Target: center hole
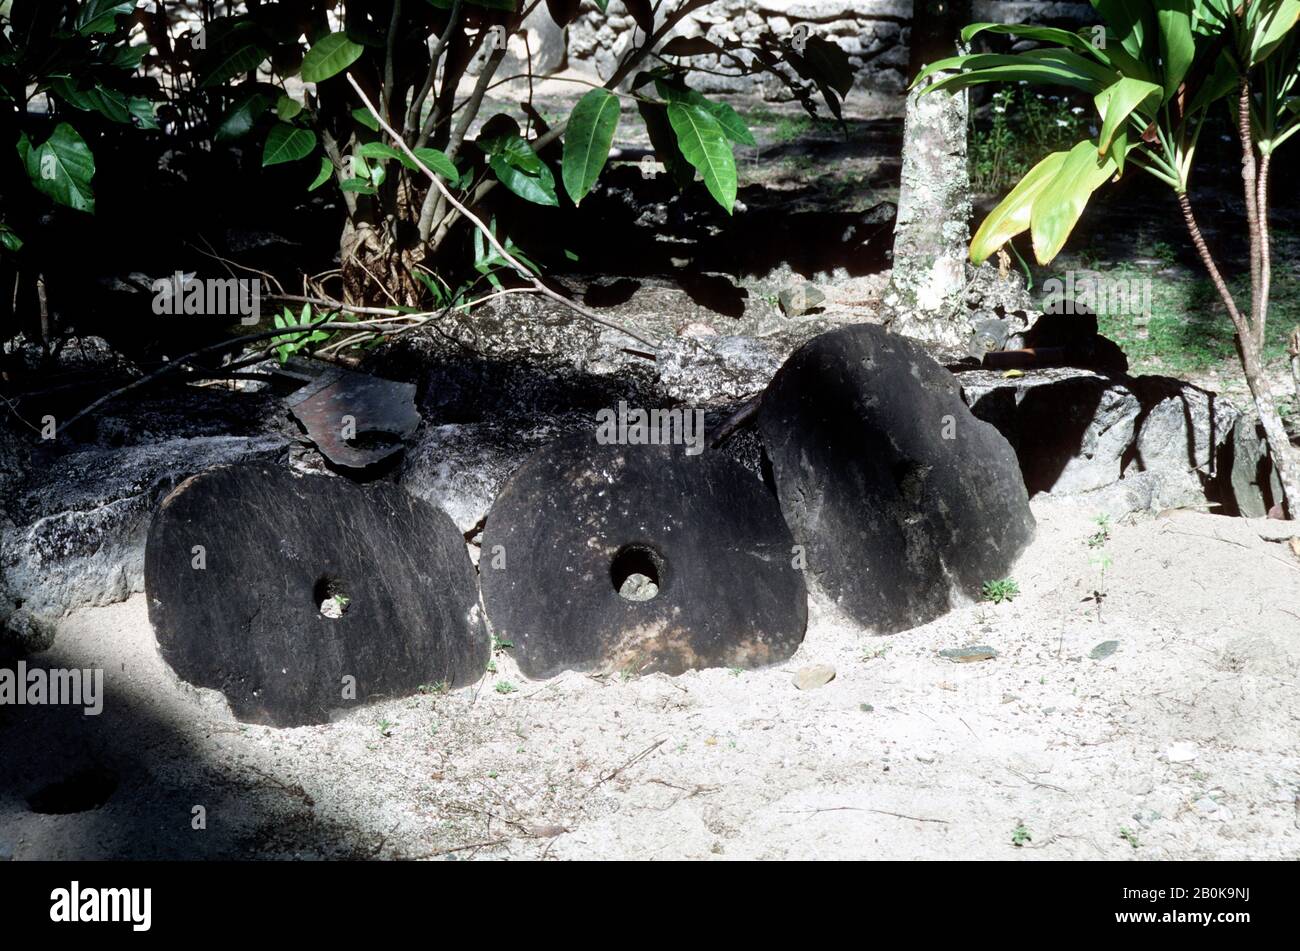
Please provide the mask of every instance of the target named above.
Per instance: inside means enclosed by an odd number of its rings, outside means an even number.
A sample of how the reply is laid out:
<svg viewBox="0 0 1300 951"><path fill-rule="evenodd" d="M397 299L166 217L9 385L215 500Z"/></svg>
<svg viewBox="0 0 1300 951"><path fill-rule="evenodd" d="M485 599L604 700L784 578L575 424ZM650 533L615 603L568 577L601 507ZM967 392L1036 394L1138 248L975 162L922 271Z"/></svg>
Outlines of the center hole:
<svg viewBox="0 0 1300 951"><path fill-rule="evenodd" d="M661 578L663 559L656 550L644 545L628 545L617 551L611 566L611 578L614 589L627 601L649 601L658 595L662 582Z"/></svg>
<svg viewBox="0 0 1300 951"><path fill-rule="evenodd" d="M339 619L346 613L350 605L350 599L342 582L335 578L324 576L316 582L313 591L313 601L317 605L322 616L331 619Z"/></svg>

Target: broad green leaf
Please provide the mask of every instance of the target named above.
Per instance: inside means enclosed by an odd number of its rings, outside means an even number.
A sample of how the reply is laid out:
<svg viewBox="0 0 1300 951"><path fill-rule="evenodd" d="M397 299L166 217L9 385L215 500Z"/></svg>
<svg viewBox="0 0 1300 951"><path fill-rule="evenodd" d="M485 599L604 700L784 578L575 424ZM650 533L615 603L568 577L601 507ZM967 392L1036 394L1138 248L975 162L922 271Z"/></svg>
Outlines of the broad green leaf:
<svg viewBox="0 0 1300 951"><path fill-rule="evenodd" d="M1300 19L1300 0L1278 0L1266 13L1252 36L1251 51L1251 62L1256 65L1269 57L1285 40Z"/></svg>
<svg viewBox="0 0 1300 951"><path fill-rule="evenodd" d="M709 100L696 90L661 79L656 79L656 89L667 102L680 102L702 108L716 119L729 139L738 143L752 146L757 144L747 125L737 112L728 104Z"/></svg>
<svg viewBox="0 0 1300 951"><path fill-rule="evenodd" d="M94 156L88 146L72 126L66 123L59 123L49 138L39 146L33 147L26 133L22 133L17 144L18 151L34 187L58 203L74 209L93 214L95 202L91 185L95 170Z"/></svg>
<svg viewBox="0 0 1300 951"><path fill-rule="evenodd" d="M223 143L239 139L251 132L257 121L270 107L270 98L259 92L251 92L235 100L220 120L214 136L216 142Z"/></svg>
<svg viewBox="0 0 1300 951"><path fill-rule="evenodd" d="M117 17L128 15L133 11L136 5L135 1L125 2L118 0L85 0L79 7L77 18L77 30L80 35L87 36L97 33L113 33L116 28Z"/></svg>
<svg viewBox="0 0 1300 951"><path fill-rule="evenodd" d="M427 147L413 150L415 154L429 169L448 181L449 184L456 184L459 180L459 172L448 156L442 151ZM402 162L415 171L419 168L405 154Z"/></svg>
<svg viewBox="0 0 1300 951"><path fill-rule="evenodd" d="M0 246L12 253L18 252L23 247L23 242L19 235L12 230L7 224L0 223Z"/></svg>
<svg viewBox="0 0 1300 951"><path fill-rule="evenodd" d="M695 175L694 169L682 154L673 129L668 119L666 106L643 99L637 99L637 107L645 126L656 157L679 188L684 189L693 182Z"/></svg>
<svg viewBox="0 0 1300 951"><path fill-rule="evenodd" d="M1098 11L1119 40L1123 49L1136 59L1141 60L1144 53L1150 21L1150 6L1144 1L1135 4L1134 0L1091 0L1092 4Z"/></svg>
<svg viewBox="0 0 1300 951"><path fill-rule="evenodd" d="M282 95L278 100L276 104L276 112L278 117L283 120L291 120L301 113L304 107L303 104L287 95Z"/></svg>
<svg viewBox="0 0 1300 951"><path fill-rule="evenodd" d="M304 57L301 68L301 77L304 82L318 83L328 79L345 70L355 62L364 51L364 47L348 38L344 32L327 34L316 42L308 51Z"/></svg>
<svg viewBox="0 0 1300 951"><path fill-rule="evenodd" d="M1080 143L1070 152L1057 173L1034 201L1031 216L1031 230L1035 255L1040 264L1049 264L1061 250L1082 214L1093 192L1116 173L1117 167L1113 157L1101 157L1094 143L1086 141Z"/></svg>
<svg viewBox="0 0 1300 951"><path fill-rule="evenodd" d="M271 54L254 38L248 38L246 29L234 36L237 40L228 51L204 58L203 80L198 84L202 88L217 86L242 73L251 73Z"/></svg>
<svg viewBox="0 0 1300 951"><path fill-rule="evenodd" d="M357 147L356 152L363 157L373 159L395 159L401 161L407 161L406 156L397 149L382 142L374 141L365 143Z"/></svg>
<svg viewBox="0 0 1300 951"><path fill-rule="evenodd" d="M320 159L320 167L317 175L307 189L309 192L314 191L323 185L332 177L334 170L334 166L328 157L322 155Z"/></svg>
<svg viewBox="0 0 1300 951"><path fill-rule="evenodd" d="M1160 36L1160 51L1164 75L1164 86L1166 97L1172 97L1182 83L1195 58L1196 48L1191 21L1192 0L1151 0L1151 5L1155 8Z"/></svg>
<svg viewBox="0 0 1300 951"><path fill-rule="evenodd" d="M562 177L565 188L576 205L590 192L607 161L620 115L620 107L617 95L603 89L592 89L580 99L571 112L563 144Z"/></svg>
<svg viewBox="0 0 1300 951"><path fill-rule="evenodd" d="M1005 24L984 22L970 25L963 29L961 36L963 42L968 43L980 33L993 33L1014 36L1021 39L1052 43L1105 60L1105 52L1097 48L1087 36L1061 29L1023 24ZM1085 29L1085 33L1090 34L1090 29Z"/></svg>
<svg viewBox="0 0 1300 951"><path fill-rule="evenodd" d="M919 75L913 86L935 73L959 70L965 71L944 77L927 87L927 91L945 88L962 88L988 82L1024 81L1037 84L1060 85L1083 90L1096 95L1120 77L1116 71L1066 49L1036 49L1017 54L973 54L947 58L929 65Z"/></svg>
<svg viewBox="0 0 1300 951"><path fill-rule="evenodd" d="M1160 86L1131 78L1122 78L1095 97L1095 103L1102 120L1102 126L1099 138L1099 150L1102 155L1106 154L1116 133L1121 130L1129 116L1148 102L1158 106L1162 90Z"/></svg>
<svg viewBox="0 0 1300 951"><path fill-rule="evenodd" d="M354 178L343 181L339 186L342 191L356 192L368 195L373 195L377 193L377 187L367 180L358 178Z"/></svg>
<svg viewBox="0 0 1300 951"><path fill-rule="evenodd" d="M317 143L317 137L313 131L297 127L284 122L277 122L269 131L264 148L262 164L264 167L297 160L305 157L313 151Z"/></svg>
<svg viewBox="0 0 1300 951"><path fill-rule="evenodd" d="M496 146L490 154L490 167L505 187L524 199L541 205L554 206L559 204L553 174L521 136L504 136L496 142Z"/></svg>
<svg viewBox="0 0 1300 951"><path fill-rule="evenodd" d="M977 265L981 264L1011 239L1029 229L1034 201L1055 177L1070 153L1058 152L1050 154L1026 174L1022 180L985 219L972 240L970 251L971 261Z"/></svg>
<svg viewBox="0 0 1300 951"><path fill-rule="evenodd" d="M732 213L737 191L737 172L732 148L720 123L708 112L700 107L678 102L670 102L667 107L669 120L683 156L700 172L709 191L715 199L728 213Z"/></svg>
<svg viewBox="0 0 1300 951"><path fill-rule="evenodd" d="M351 114L356 121L373 131L379 131L378 119L367 109L362 107L352 110Z"/></svg>

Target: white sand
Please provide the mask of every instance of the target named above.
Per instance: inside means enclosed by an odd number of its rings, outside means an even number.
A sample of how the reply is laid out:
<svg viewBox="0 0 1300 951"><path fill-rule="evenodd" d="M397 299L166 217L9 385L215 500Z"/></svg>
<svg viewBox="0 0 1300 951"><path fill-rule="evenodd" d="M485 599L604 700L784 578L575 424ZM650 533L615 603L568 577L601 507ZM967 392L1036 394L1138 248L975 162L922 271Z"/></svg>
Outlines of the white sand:
<svg viewBox="0 0 1300 951"><path fill-rule="evenodd" d="M0 835L19 858L131 855L454 855L459 858L1300 858L1300 562L1285 544L1262 542L1246 521L1176 512L1112 527L1101 617L1089 596L1098 583L1091 513L1051 500L1035 502L1039 535L1014 572L1023 594L1011 604L970 606L917 630L879 639L830 620L818 605L801 652L778 669L599 680L573 672L543 683L523 681L507 654L479 688L375 703L327 726L285 730L240 725L218 695L179 684L155 651L143 596L69 617L49 663L105 667L111 696L97 721L70 715L8 723L0 732L0 749L17 787L0 800ZM107 806L70 816L34 815L19 794L81 761L108 762L123 782ZM791 685L793 671L816 662L834 665L838 676L826 687L802 693ZM996 660L961 665L937 656L937 650L971 644L996 647ZM1101 661L1088 658L1095 645L1118 640L1118 652ZM1012 846L1012 831L1022 823L1032 838L1022 849ZM190 829L195 804L206 809L207 829ZM1176 743L1195 758L1172 763L1165 754Z"/></svg>

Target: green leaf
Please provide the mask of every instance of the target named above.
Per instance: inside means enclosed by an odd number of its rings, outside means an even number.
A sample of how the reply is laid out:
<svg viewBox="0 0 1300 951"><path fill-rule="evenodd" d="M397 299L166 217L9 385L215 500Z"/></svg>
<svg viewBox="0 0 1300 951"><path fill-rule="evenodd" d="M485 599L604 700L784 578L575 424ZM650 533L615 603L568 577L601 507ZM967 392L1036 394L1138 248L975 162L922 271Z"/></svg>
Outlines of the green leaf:
<svg viewBox="0 0 1300 951"><path fill-rule="evenodd" d="M323 185L332 177L334 170L333 164L327 156L321 156L320 161L320 167L317 175L308 187L308 192L314 191Z"/></svg>
<svg viewBox="0 0 1300 951"><path fill-rule="evenodd" d="M18 252L23 247L23 240L6 224L0 223L0 246L12 253Z"/></svg>
<svg viewBox="0 0 1300 951"><path fill-rule="evenodd" d="M318 83L328 79L345 70L355 62L365 50L363 46L350 40L344 32L325 35L311 47L304 57L301 68L301 77L304 82Z"/></svg>
<svg viewBox="0 0 1300 951"><path fill-rule="evenodd" d="M225 43L204 60L204 67L201 71L204 77L200 83L200 88L208 88L222 84L237 75L255 71L267 57L269 53L261 44L255 33L247 29L235 30L231 35L234 41L229 49L224 49Z"/></svg>
<svg viewBox="0 0 1300 951"><path fill-rule="evenodd" d="M1091 0L1092 4L1098 11L1119 40L1122 48L1136 59L1142 60L1147 37L1150 13L1150 6L1145 3L1134 4L1134 0Z"/></svg>
<svg viewBox="0 0 1300 951"><path fill-rule="evenodd" d="M340 185L341 190L347 192L355 192L368 195L372 195L377 193L377 187L365 179L355 178L343 181Z"/></svg>
<svg viewBox="0 0 1300 951"><path fill-rule="evenodd" d="M237 140L251 132L257 121L270 107L270 98L259 92L253 92L242 96L234 101L218 123L214 138L216 142L223 143Z"/></svg>
<svg viewBox="0 0 1300 951"><path fill-rule="evenodd" d="M968 25L961 33L962 42L969 44L974 37L984 32L1015 36L1021 39L1052 43L1083 53L1104 58L1104 52L1096 48L1089 38L1063 29L1022 24L1005 24L984 22ZM1091 32L1090 27L1084 32Z"/></svg>
<svg viewBox="0 0 1300 951"><path fill-rule="evenodd" d="M699 107L679 102L670 102L667 107L669 120L682 153L686 160L700 172L709 191L720 205L731 215L737 190L737 172L733 152L721 124L707 111Z"/></svg>
<svg viewBox="0 0 1300 951"><path fill-rule="evenodd" d="M310 154L317 145L317 137L313 131L297 127L284 122L277 122L269 131L263 151L262 167L298 160Z"/></svg>
<svg viewBox="0 0 1300 951"><path fill-rule="evenodd" d="M137 3L118 0L87 0L79 6L77 18L77 31L82 37L97 33L113 33L116 29L118 16L130 15Z"/></svg>
<svg viewBox="0 0 1300 951"><path fill-rule="evenodd" d="M1031 216L1031 230L1035 255L1040 264L1049 264L1061 250L1082 214L1093 192L1115 174L1117 168L1113 157L1101 157L1094 142L1086 141L1078 144L1068 155L1058 172L1034 201Z"/></svg>
<svg viewBox="0 0 1300 951"><path fill-rule="evenodd" d="M919 74L914 86L935 73L956 70L965 71L944 77L927 87L927 93L942 88L954 89L992 82L1024 81L1037 84L1060 85L1083 90L1096 95L1120 78L1117 72L1066 49L1036 49L1017 54L973 54L946 58L929 65Z"/></svg>
<svg viewBox="0 0 1300 951"><path fill-rule="evenodd" d="M1151 5L1155 8L1159 29L1161 57L1165 77L1164 86L1166 97L1172 97L1177 91L1195 59L1196 49L1191 20L1192 0L1151 0Z"/></svg>
<svg viewBox="0 0 1300 951"><path fill-rule="evenodd" d="M407 157L397 149L382 142L374 141L363 144L356 148L356 153L366 158L383 160L394 159L401 161L408 161Z"/></svg>
<svg viewBox="0 0 1300 951"><path fill-rule="evenodd" d="M516 133L491 139L486 143L490 166L498 179L509 190L527 200L541 205L554 206L559 204L552 172L522 137Z"/></svg>
<svg viewBox="0 0 1300 951"><path fill-rule="evenodd" d="M1251 51L1251 63L1256 65L1269 57L1285 40L1300 19L1300 0L1278 0L1265 14L1252 36Z"/></svg>
<svg viewBox="0 0 1300 951"><path fill-rule="evenodd" d="M1098 143L1100 153L1105 156L1116 133L1122 130L1125 122L1133 112L1149 102L1158 106L1162 90L1160 86L1132 78L1122 78L1095 97L1095 104L1103 121Z"/></svg>
<svg viewBox="0 0 1300 951"><path fill-rule="evenodd" d="M590 192L607 161L620 115L618 97L607 90L593 89L580 99L571 112L563 145L562 178L567 192L577 205Z"/></svg>
<svg viewBox="0 0 1300 951"><path fill-rule="evenodd" d="M679 189L684 189L694 181L695 173L694 169L682 154L673 129L668 120L666 105L638 98L637 106L656 156Z"/></svg>
<svg viewBox="0 0 1300 951"><path fill-rule="evenodd" d="M283 120L291 120L300 114L304 108L303 104L287 95L282 95L278 100L276 104L276 112L278 117Z"/></svg>
<svg viewBox="0 0 1300 951"><path fill-rule="evenodd" d="M977 265L981 264L1011 239L1029 229L1034 201L1054 178L1070 153L1058 152L1050 154L1029 171L1020 182L985 219L972 240L970 251L971 261Z"/></svg>
<svg viewBox="0 0 1300 951"><path fill-rule="evenodd" d="M431 170L454 185L459 181L459 172L448 156L443 151L426 147L413 150L416 156ZM418 166L403 154L402 158L403 163L413 170L418 170Z"/></svg>
<svg viewBox="0 0 1300 951"><path fill-rule="evenodd" d="M351 114L356 121L373 131L379 131L378 119L367 109L362 107L352 110Z"/></svg>
<svg viewBox="0 0 1300 951"><path fill-rule="evenodd" d="M93 214L95 203L91 183L95 170L94 157L89 147L72 126L66 123L59 123L49 138L38 147L33 147L26 133L20 135L17 148L33 186L56 202L71 208Z"/></svg>

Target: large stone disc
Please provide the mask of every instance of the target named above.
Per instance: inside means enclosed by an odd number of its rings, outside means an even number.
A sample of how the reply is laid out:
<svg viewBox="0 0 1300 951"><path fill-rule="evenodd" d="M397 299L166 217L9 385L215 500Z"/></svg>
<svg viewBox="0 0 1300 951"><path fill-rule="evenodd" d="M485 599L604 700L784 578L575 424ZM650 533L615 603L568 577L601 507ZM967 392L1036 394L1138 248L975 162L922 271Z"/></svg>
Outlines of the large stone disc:
<svg viewBox="0 0 1300 951"><path fill-rule="evenodd" d="M495 637L512 645L522 672L532 678L548 677L566 669L675 674L709 666L754 667L787 659L801 643L807 619L806 589L792 549L794 542L768 489L739 464L712 450L688 457L682 446L598 445L590 433L557 441L533 455L509 480L489 513L483 537L480 572L485 606ZM658 589L648 600L629 600L628 577L642 576L641 596Z"/></svg>
<svg viewBox="0 0 1300 951"><path fill-rule="evenodd" d="M424 684L464 685L481 676L491 655L473 571L461 534L444 513L389 484L363 488L340 478L295 475L269 465L240 465L209 470L184 482L164 500L152 523L145 555L145 584L149 613L162 655L183 680L223 691L240 720L282 726L328 722L331 709L344 709L370 699L411 693Z"/></svg>
<svg viewBox="0 0 1300 951"><path fill-rule="evenodd" d="M964 599L977 597L984 581L1003 578L1033 535L1034 523L1015 453L994 427L975 418L963 402L955 378L912 341L871 325L857 325L817 336L789 358L764 395L759 424L783 511L796 539L807 547L808 565L814 580L847 614L878 633L894 632L928 622Z"/></svg>

